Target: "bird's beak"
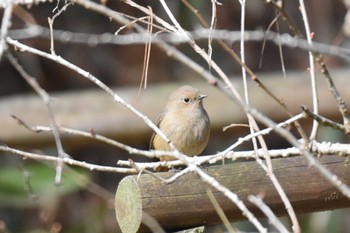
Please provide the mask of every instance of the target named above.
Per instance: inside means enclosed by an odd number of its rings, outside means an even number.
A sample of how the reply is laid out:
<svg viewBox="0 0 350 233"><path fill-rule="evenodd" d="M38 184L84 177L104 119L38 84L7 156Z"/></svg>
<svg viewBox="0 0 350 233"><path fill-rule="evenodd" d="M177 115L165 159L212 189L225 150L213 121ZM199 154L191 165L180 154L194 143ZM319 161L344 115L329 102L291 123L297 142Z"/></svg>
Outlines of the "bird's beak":
<svg viewBox="0 0 350 233"><path fill-rule="evenodd" d="M207 97L207 95L201 94L199 94L198 99L201 100Z"/></svg>

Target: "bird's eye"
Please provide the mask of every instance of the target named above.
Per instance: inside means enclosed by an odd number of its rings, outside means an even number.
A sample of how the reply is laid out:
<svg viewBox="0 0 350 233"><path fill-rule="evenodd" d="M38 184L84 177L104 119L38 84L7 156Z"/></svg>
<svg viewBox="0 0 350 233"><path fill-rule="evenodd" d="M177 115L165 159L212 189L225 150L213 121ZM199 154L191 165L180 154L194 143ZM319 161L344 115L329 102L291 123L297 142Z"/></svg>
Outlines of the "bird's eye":
<svg viewBox="0 0 350 233"><path fill-rule="evenodd" d="M182 100L186 103L187 103L191 100L189 98L185 98Z"/></svg>

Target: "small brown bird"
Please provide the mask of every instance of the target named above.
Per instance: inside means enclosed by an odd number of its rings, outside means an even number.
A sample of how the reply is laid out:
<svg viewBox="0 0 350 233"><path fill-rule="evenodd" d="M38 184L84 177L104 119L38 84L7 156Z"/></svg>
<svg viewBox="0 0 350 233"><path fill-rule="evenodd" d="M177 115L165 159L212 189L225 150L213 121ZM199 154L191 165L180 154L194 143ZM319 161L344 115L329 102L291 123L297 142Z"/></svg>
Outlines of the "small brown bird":
<svg viewBox="0 0 350 233"><path fill-rule="evenodd" d="M182 86L171 94L166 105L160 114L158 118L157 124L160 129L176 147L179 151L188 156L195 156L200 154L207 145L210 133L210 121L208 115L203 106L202 100L208 96L202 94L196 89L190 86ZM151 139L150 144L151 149L167 151L171 150L169 144L162 139L158 134L154 133ZM161 161L173 160L174 158L169 156L165 156L160 158Z"/></svg>

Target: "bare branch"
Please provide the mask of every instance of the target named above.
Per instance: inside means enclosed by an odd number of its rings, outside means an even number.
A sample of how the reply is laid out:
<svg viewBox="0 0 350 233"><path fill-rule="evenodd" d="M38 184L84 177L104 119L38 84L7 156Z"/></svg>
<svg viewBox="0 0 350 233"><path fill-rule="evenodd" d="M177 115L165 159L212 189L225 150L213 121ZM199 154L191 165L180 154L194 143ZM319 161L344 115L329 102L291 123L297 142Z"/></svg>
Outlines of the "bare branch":
<svg viewBox="0 0 350 233"><path fill-rule="evenodd" d="M7 5L4 11L1 25L0 34L0 62L1 62L4 51L6 51L7 47L5 40L6 36L7 38L9 27L10 29L12 13L13 9L13 4L9 3L11 2L5 0L6 3L7 1Z"/></svg>
<svg viewBox="0 0 350 233"><path fill-rule="evenodd" d="M260 197L252 195L250 195L249 197L248 195L248 200L258 206L260 210L264 212L264 214L268 217L270 224L271 224L280 232L287 233L289 232L281 222L275 215L271 210L263 201Z"/></svg>
<svg viewBox="0 0 350 233"><path fill-rule="evenodd" d="M302 106L302 109L306 115L306 117L310 118L325 126L329 126L333 128L341 131L346 134L350 134L349 130L348 132L345 126L336 122L333 121L322 116L311 112L306 106Z"/></svg>
<svg viewBox="0 0 350 233"><path fill-rule="evenodd" d="M20 156L24 158L43 161L55 162L57 163L61 161L66 164L73 166L77 166L80 167L85 168L91 171L95 170L96 171L108 172L121 173L135 173L136 171L135 169L129 168L125 168L105 166L97 165L79 161L75 160L71 158L63 157L65 158L60 158L48 155L44 155L33 153L23 151L8 147L9 146L4 146L0 145L0 151L7 152L14 155Z"/></svg>
<svg viewBox="0 0 350 233"><path fill-rule="evenodd" d="M55 140L58 156L59 158L63 158L68 157L66 153L64 151L61 140L59 135L57 122L56 122L55 118L50 101L50 97L46 91L42 88L41 87L34 77L31 77L18 62L12 54L8 53L7 54L7 58L15 69L20 73L23 78L35 91L41 98L43 101L46 107L48 114L49 115L52 127L52 132ZM61 160L58 160L58 162L56 168L56 173L55 182L57 185L61 183L62 168L63 164Z"/></svg>
<svg viewBox="0 0 350 233"><path fill-rule="evenodd" d="M342 114L343 120L345 126L347 131L350 131L350 116L346 105L345 102L340 95L336 87L333 82L332 78L324 61L324 59L321 53L317 51L310 50L308 51L314 52L313 55L315 60L321 67L321 71L323 74L330 91L334 97L338 104L339 109L341 114ZM271 4L275 7L275 9L279 11L283 17L285 21L289 26L291 30L296 37L303 38L303 34L301 32L293 22L285 11L284 6L273 0L271 1L266 1ZM310 34L306 36L311 36L311 33L307 33ZM304 19L306 17L305 16L306 12L304 15Z"/></svg>
<svg viewBox="0 0 350 233"><path fill-rule="evenodd" d="M311 82L311 86L313 102L313 110L317 115L319 106L318 99L317 87L315 74L314 57L312 52L309 52L310 73ZM312 41L310 28L304 2L303 0L299 0L300 5L300 9L303 17L304 25L306 33L306 37L309 44L312 46ZM317 135L318 126L318 122L317 121L313 121L313 125L310 137L310 140L315 140Z"/></svg>

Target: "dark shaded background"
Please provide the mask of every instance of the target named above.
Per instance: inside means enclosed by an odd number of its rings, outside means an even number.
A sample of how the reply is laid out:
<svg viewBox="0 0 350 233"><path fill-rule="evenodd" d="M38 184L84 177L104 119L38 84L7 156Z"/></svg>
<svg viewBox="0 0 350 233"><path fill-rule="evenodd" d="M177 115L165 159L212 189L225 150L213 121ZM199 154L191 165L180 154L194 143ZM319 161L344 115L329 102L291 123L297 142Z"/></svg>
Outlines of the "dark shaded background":
<svg viewBox="0 0 350 233"><path fill-rule="evenodd" d="M80 181L71 189L55 197L46 197L51 200L39 205L34 200L31 204L21 205L4 201L0 203L0 222L5 224L9 232L115 232L117 228L113 207L110 202L113 196L109 196L108 191L113 195L121 175L117 174L80 171L84 178L101 186L107 193L91 185L84 184ZM140 82L144 53L144 45L119 46L115 45L101 45L91 46L84 44L78 44L55 42L55 50L57 54L94 75L110 87L138 86ZM77 74L56 63L29 53L13 52L28 73L37 78L42 87L50 93L97 88L94 84L82 78ZM306 3L311 29L315 34L315 41L334 45L347 46L348 40L341 32L346 10L341 0L325 1L311 0ZM55 20L54 28L67 31L99 34L107 32L114 33L121 26L103 16L76 5L72 5ZM152 46L149 70L149 85L157 83L199 78L188 76L190 70L169 57L155 46ZM262 42L246 42L246 63L254 72L263 72L282 71L278 48L267 41L263 58L263 65L259 68L259 62ZM102 165L113 166L115 153L122 157L126 153L107 146L94 143L87 147L64 148L76 159ZM0 97L5 98L10 96L27 94L34 92L3 56L0 64ZM266 30L276 15L275 9L262 1L247 1L246 30ZM223 0L217 10L218 22L217 29L240 30L240 6L238 1ZM283 58L287 71L298 70L305 71L308 67L308 57L306 52L295 49L283 48ZM199 23L193 14L179 1L167 1L172 11L186 30L195 30ZM240 76L242 68L215 44L213 58L229 76ZM48 27L48 17L52 17L56 2L34 5L26 9L33 17L37 24ZM34 163L0 153L1 168L9 167L22 174ZM299 28L303 29L303 24L297 1L285 1L285 7L287 12L295 22ZM108 1L107 6L117 11L137 17L144 15L120 1ZM50 40L43 38L24 39L22 42L38 49L49 52ZM206 19L210 21L211 4L204 1L189 1L197 7ZM151 6L155 14L166 18L158 1L136 1L145 6ZM349 64L335 57L326 57L328 68L335 69ZM188 45L177 46L187 55L206 67L206 63L200 59ZM23 21L15 14L12 19L11 29L19 29L25 27ZM286 145L273 136L268 142L271 148L282 148ZM127 144L141 148L148 148L148 140L143 141L131 141ZM39 150L45 153L51 153L55 151L51 144L44 148L37 148L34 144L30 150ZM303 217L305 233L312 224L313 216ZM47 189L55 189L51 183L54 174L48 171ZM288 26L279 19L279 31L289 33ZM338 222L337 227L346 233L345 223ZM215 141L226 140L222 135L213 135ZM230 45L239 54L239 43ZM30 201L27 189L22 197ZM209 146L205 152L212 153L216 151ZM133 31L125 28L121 33L126 34ZM276 25L271 29L276 32ZM199 43L204 47L206 42ZM72 173L69 177L77 177ZM20 181L24 187L26 182Z"/></svg>

